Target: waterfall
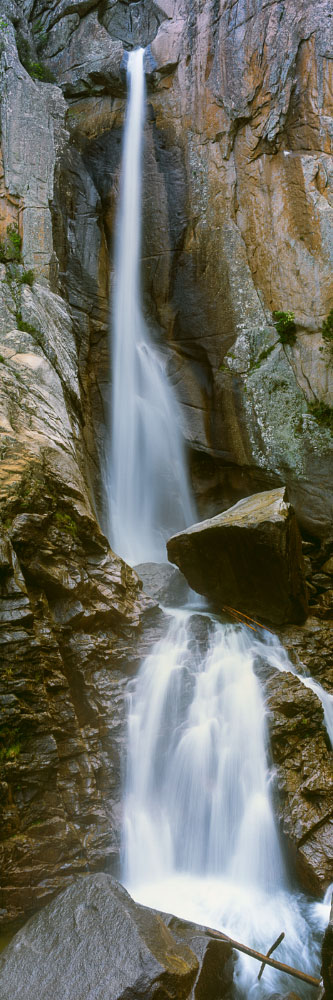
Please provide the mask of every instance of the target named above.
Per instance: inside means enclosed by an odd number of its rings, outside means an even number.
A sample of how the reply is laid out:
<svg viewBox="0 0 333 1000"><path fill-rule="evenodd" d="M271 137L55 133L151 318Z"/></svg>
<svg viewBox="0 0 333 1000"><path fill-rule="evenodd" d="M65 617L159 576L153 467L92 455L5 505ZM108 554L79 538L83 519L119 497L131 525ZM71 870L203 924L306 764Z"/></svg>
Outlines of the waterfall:
<svg viewBox="0 0 333 1000"><path fill-rule="evenodd" d="M124 883L139 902L219 929L265 953L283 929L286 935L277 955L281 961L314 975L320 966L318 932L328 920L329 904L309 904L300 893L291 893L272 810L270 773L267 764L267 741L263 695L252 665L258 656L284 671L284 649L267 634L259 642L245 626L221 625L212 615L184 610L168 612L170 628L143 663L138 678L131 685L128 725L128 754L124 817ZM286 992L294 986L288 977L267 968L261 985L257 980L258 968L254 960L240 955L235 969L236 997L263 996L275 988ZM297 983L297 994L308 996L307 988Z"/></svg>
<svg viewBox="0 0 333 1000"><path fill-rule="evenodd" d="M109 510L109 535L113 549L131 564L147 561L164 561L166 557L165 540L194 521L195 515L187 478L179 403L167 378L166 361L161 349L152 343L142 310L140 288L141 212L141 158L144 122L145 92L143 61L144 49L130 52L127 69L129 94L124 134L119 212L118 211L112 317L112 386L111 457L108 469L107 493Z"/></svg>
<svg viewBox="0 0 333 1000"><path fill-rule="evenodd" d="M280 644L267 634L260 641L247 628L223 624L206 612L183 610L166 611L169 629L143 663L137 678L129 683L128 752L124 802L123 881L137 901L222 930L265 953L284 929L286 937L279 949L279 960L314 974L319 970L318 927L323 929L328 913L328 904L311 904L299 893L291 891L271 805L272 774L269 768L264 699L253 666L260 655L278 670L293 669ZM164 560L166 537L194 521L195 516L187 481L179 406L167 378L166 363L162 350L153 344L143 315L140 290L141 204L141 154L144 120L143 50L136 50L128 58L129 95L125 126L114 277L112 323L112 443L108 479L110 535L114 549L130 563ZM258 967L254 960L241 955L235 963L236 998L262 997L277 989L286 992L292 988L291 980L267 967L261 983L257 982ZM322 699L327 725L332 728L332 702L315 681L300 677ZM306 988L297 984L297 993L307 996Z"/></svg>

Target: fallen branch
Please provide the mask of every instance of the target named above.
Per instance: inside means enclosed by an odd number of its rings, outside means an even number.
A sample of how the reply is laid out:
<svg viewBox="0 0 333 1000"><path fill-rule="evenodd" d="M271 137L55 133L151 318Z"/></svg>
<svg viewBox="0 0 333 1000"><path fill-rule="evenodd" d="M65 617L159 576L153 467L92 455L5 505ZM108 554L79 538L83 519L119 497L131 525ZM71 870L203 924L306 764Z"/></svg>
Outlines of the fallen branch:
<svg viewBox="0 0 333 1000"><path fill-rule="evenodd" d="M247 626L256 632L258 630L252 626L257 626L261 629L270 632L273 636L275 634L268 626L258 622L252 618L237 610L229 606L223 606L222 610L226 611L234 617L242 624L246 624L251 621L252 625ZM244 618L247 621L243 621Z"/></svg>
<svg viewBox="0 0 333 1000"><path fill-rule="evenodd" d="M322 984L320 979L313 977L306 973L271 958L237 941L232 939L223 933L210 928L204 928L206 936L218 939L230 944L232 948L250 956L264 964L268 965L276 969L314 986L318 987Z"/></svg>
<svg viewBox="0 0 333 1000"><path fill-rule="evenodd" d="M272 950L280 943L281 937L274 944L267 955L261 953L231 938L224 933L208 927L201 925L202 932L209 938L220 940L228 944L234 949L243 953L259 961L264 965L268 965L272 967L307 983L312 986L319 987L323 984L320 979L313 977L308 974L269 957ZM198 934L198 925L186 920L186 925L193 928Z"/></svg>

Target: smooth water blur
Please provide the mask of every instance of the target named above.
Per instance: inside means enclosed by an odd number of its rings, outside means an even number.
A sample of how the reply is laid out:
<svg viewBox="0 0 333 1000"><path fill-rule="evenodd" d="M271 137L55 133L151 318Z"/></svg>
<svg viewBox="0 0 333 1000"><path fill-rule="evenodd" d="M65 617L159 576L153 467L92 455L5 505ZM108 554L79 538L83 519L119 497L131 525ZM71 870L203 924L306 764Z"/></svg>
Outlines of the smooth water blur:
<svg viewBox="0 0 333 1000"><path fill-rule="evenodd" d="M271 802L271 776L268 766L264 699L254 669L255 659L262 657L276 670L296 672L277 639L266 632L260 637L246 628L222 624L196 608L169 612L169 631L143 663L138 678L130 684L127 776L124 809L124 882L137 901L219 929L265 953L283 930L286 936L274 957L317 976L320 964L318 936L328 921L329 902L310 904L303 895L290 892ZM110 539L115 550L132 564L165 560L165 538L196 520L187 480L179 407L167 378L165 358L152 342L143 317L140 287L141 203L141 155L144 120L143 50L136 50L128 58L129 96L125 128L113 295L112 332L112 444L107 476ZM259 984L257 978L259 967L256 961L240 954L236 962L235 997L264 996L273 990L314 996L304 985L267 967ZM333 738L333 698L301 671L300 681L313 689L322 702L328 731Z"/></svg>
<svg viewBox="0 0 333 1000"><path fill-rule="evenodd" d="M252 665L260 652L269 661L285 654L281 646L256 639L247 628L220 624L208 615L183 611L170 612L169 631L143 663L130 695L127 779L124 812L124 881L132 896L143 903L225 931L239 940L265 953L283 929L286 936L275 957L315 976L320 971L318 931L324 928L328 907L308 903L303 895L290 892L272 809L266 748L265 705ZM267 989L293 989L291 978L267 969L261 983L257 984L258 962L245 956L238 956L236 982L240 996L264 995ZM297 994L308 996L307 988L297 982Z"/></svg>
<svg viewBox="0 0 333 1000"><path fill-rule="evenodd" d="M130 53L128 60L129 95L125 126L113 288L112 331L111 355L112 370L111 456L107 466L108 531L113 549L131 564L166 560L165 540L197 519L188 484L180 409L173 389L167 378L165 357L157 346L152 344L142 311L140 285L141 211L141 159L145 103L143 48Z"/></svg>

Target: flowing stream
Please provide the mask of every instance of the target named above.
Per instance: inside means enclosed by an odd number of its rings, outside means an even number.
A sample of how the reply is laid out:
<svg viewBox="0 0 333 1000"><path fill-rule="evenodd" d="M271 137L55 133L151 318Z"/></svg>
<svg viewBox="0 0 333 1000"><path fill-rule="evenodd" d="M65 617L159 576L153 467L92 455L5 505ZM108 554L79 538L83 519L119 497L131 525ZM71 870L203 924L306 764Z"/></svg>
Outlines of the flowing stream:
<svg viewBox="0 0 333 1000"><path fill-rule="evenodd" d="M329 903L315 904L290 888L273 812L264 700L253 666L258 655L279 671L294 670L279 641L264 633L260 639L243 626L225 625L203 610L186 608L166 611L168 630L143 663L137 679L129 684L128 753L124 809L123 880L135 900L221 930L265 952L284 929L286 937L276 957L313 975L319 974L319 933L327 923ZM115 269L112 354L113 358L112 450L109 474L110 528L113 548L131 563L165 560L165 538L196 519L188 485L178 403L167 379L164 355L151 341L143 316L140 298L141 154L144 119L143 49L130 54L128 62L129 95L125 129ZM241 955L236 962L235 997L264 996L277 989L308 995L304 986L266 967L263 979L258 983L258 962ZM309 677L299 678L316 692L324 704L326 722L333 736L333 700Z"/></svg>
<svg viewBox="0 0 333 1000"><path fill-rule="evenodd" d="M142 312L140 286L141 210L141 163L145 102L143 59L144 49L139 49L129 54L128 65L129 97L125 124L120 199L117 228L112 318L112 386L111 457L108 473L107 493L109 510L109 534L114 550L132 565L145 561L162 561L166 559L165 541L170 535L192 523L196 519L187 476L179 405L166 373L166 360L161 351L153 344Z"/></svg>

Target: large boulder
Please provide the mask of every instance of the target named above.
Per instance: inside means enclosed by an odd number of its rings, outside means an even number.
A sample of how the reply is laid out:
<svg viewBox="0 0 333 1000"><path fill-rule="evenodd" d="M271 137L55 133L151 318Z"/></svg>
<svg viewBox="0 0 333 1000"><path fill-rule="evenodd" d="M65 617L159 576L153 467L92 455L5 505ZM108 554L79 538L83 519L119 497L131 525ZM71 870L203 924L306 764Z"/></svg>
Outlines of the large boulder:
<svg viewBox="0 0 333 1000"><path fill-rule="evenodd" d="M115 1000L129 998L148 1000L157 997L161 1000L184 1000L189 996L198 971L198 961L189 947L178 943L157 914L136 904L123 887L109 875L99 874L80 879L26 924L17 934L5 951L0 961L0 995L3 1000L51 1000Z"/></svg>
<svg viewBox="0 0 333 1000"><path fill-rule="evenodd" d="M189 589L185 579L177 568L166 563L142 563L134 567L138 577L142 580L144 592L160 604L166 607L178 607L187 601L189 594Z"/></svg>
<svg viewBox="0 0 333 1000"><path fill-rule="evenodd" d="M255 618L259 617L275 624L304 621L307 613L306 587L300 536L293 508L286 501L285 487L253 495L240 501L228 510L212 518L196 524L172 537L167 543L168 559L180 568L192 588L207 597L221 607L228 606Z"/></svg>

